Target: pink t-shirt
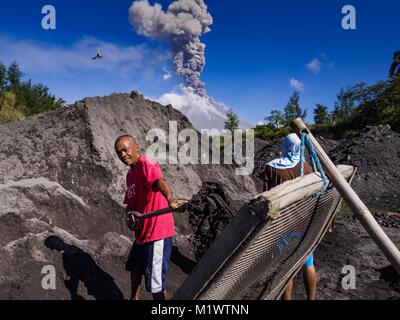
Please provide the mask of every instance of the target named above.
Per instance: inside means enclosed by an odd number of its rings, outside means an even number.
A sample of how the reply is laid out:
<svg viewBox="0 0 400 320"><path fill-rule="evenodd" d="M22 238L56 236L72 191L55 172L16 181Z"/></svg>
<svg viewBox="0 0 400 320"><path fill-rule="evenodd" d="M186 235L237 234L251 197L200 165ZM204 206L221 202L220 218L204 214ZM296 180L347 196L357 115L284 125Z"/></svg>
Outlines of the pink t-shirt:
<svg viewBox="0 0 400 320"><path fill-rule="evenodd" d="M159 179L164 179L158 163L142 155L136 165L130 169L127 175L127 190L125 196L124 203L128 206L130 210L136 211L140 213L146 213L161 209L168 207L168 202L160 191L154 192L150 186ZM175 235L174 220L172 213L145 219L139 230L135 231L135 241L139 244L155 241L171 237Z"/></svg>

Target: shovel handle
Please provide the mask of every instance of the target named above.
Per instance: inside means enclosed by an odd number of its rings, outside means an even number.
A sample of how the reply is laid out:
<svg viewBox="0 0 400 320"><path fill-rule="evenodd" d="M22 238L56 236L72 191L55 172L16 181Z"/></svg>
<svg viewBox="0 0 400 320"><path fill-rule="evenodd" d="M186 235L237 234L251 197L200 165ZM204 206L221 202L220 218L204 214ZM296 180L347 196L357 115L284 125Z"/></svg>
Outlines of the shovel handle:
<svg viewBox="0 0 400 320"><path fill-rule="evenodd" d="M173 212L179 209L175 209L168 207L166 208L150 212L143 214L141 214L137 212L134 214L136 218L145 219L147 219L153 217L162 215ZM180 200L184 203L181 204L184 205L188 203L189 201L184 200Z"/></svg>
<svg viewBox="0 0 400 320"><path fill-rule="evenodd" d="M145 219L153 217L162 215L173 212L175 210L169 207L167 208L162 209L147 213L139 215L137 216L143 219Z"/></svg>

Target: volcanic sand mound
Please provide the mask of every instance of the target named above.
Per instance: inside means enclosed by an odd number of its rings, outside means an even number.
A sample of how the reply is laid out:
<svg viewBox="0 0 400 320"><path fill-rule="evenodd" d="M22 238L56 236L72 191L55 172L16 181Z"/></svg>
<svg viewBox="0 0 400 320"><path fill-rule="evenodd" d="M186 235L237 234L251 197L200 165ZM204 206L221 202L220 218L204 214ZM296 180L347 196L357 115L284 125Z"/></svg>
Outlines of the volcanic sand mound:
<svg viewBox="0 0 400 320"><path fill-rule="evenodd" d="M353 183L355 190L366 205L374 209L381 211L393 211L400 212L400 134L391 130L389 125L382 125L373 127L367 127L360 133L348 140L343 142L329 154L335 163L349 164L358 167L358 172Z"/></svg>
<svg viewBox="0 0 400 320"><path fill-rule="evenodd" d="M121 203L124 195L126 169L115 156L114 141L121 134L132 134L145 151L152 142L145 139L151 129L158 128L168 133L170 120L176 121L178 132L185 128L193 129L187 118L170 106L165 107L145 99L134 91L131 95L122 94L84 99L69 107L14 123L0 125L0 171L0 299L116 299L129 298L130 278L124 267L133 239L126 228ZM281 139L267 142L256 139L256 154L254 176L243 177L235 175L235 165L187 165L163 164L162 169L176 197L191 199L191 210L175 215L177 235L175 239L168 281L169 292L173 293L188 275L206 249L224 228L243 202L260 192L262 187L261 178L265 164L279 154ZM325 299L399 298L398 279L383 256L363 230L359 222L339 217L336 229L327 235L316 252L316 261L320 279L317 297ZM360 168L354 184L357 193L377 207L398 208L396 182L398 178L399 136L386 127L370 128L353 139L341 142L319 138L320 143L336 162L356 165ZM355 265L357 272L358 285L356 290L344 291L341 286L341 268L348 264ZM398 246L398 217L395 212L389 216L385 214L378 216L378 221L389 228L385 229ZM56 290L44 290L41 285L43 277L42 268L49 265L54 266L56 273ZM295 297L300 298L305 296L298 276L296 282ZM170 142L164 141L168 150ZM377 174L382 180L372 177Z"/></svg>
<svg viewBox="0 0 400 320"><path fill-rule="evenodd" d="M149 131L157 128L169 135L169 122L175 120L178 132L184 129L194 129L187 118L170 106L165 107L159 104L145 99L137 91L130 94L115 94L105 97L88 98L54 112L31 117L18 122L0 125L0 232L0 299L112 299L129 298L130 280L124 266L133 238L126 228L122 204L127 170L115 155L114 142L117 137L127 133L133 135L144 151L155 141L145 139ZM258 193L253 178L246 176L236 176L234 165L162 164L162 169L174 195L179 198L190 199L201 190L203 182L219 183L232 202L240 203ZM189 218L183 215L176 218L177 235L169 277L169 290L173 292L190 271L196 251L191 238L182 236L189 225L179 221ZM57 273L57 290L42 289L42 268L53 264ZM197 132L199 140L189 142L198 148L202 140ZM169 141L163 141L169 149ZM188 252L188 257L180 252Z"/></svg>

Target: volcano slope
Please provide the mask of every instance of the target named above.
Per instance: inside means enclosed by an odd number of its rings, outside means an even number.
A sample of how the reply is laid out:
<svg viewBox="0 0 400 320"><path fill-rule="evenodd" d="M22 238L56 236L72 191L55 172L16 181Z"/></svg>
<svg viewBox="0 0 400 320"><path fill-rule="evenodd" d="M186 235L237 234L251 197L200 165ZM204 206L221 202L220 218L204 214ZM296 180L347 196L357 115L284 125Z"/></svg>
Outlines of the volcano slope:
<svg viewBox="0 0 400 320"><path fill-rule="evenodd" d="M175 121L178 132L184 129L194 129L187 118L170 106L164 106L145 99L137 91L130 94L115 94L105 97L88 98L54 112L31 117L18 122L0 125L0 299L116 299L129 298L130 276L125 270L125 262L133 240L125 225L122 204L127 169L117 158L114 149L114 142L117 137L127 133L133 135L144 150L155 141L145 138L152 129L162 129L168 134L170 121ZM189 199L201 191L204 183L211 183L216 196L209 197L209 203L224 196L229 197L229 205L233 207L257 194L255 182L250 176L236 176L234 165L166 164L161 167L175 197ZM176 216L176 232L174 251L168 280L169 291L175 291L192 267L198 251L204 250L199 243L200 235L193 236L194 225L202 223L186 215ZM56 290L44 290L41 281L46 276L46 266L54 266L56 274ZM221 207L210 205L208 210L210 214ZM214 229L214 219L208 229ZM209 240L218 235L216 230ZM200 144L194 138L191 144Z"/></svg>

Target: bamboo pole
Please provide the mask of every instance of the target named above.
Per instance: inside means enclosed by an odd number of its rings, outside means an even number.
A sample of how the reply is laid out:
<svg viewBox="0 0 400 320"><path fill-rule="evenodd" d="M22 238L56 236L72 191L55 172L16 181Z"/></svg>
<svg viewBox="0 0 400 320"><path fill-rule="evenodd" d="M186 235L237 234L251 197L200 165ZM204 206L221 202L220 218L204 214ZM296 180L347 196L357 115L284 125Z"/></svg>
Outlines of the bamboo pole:
<svg viewBox="0 0 400 320"><path fill-rule="evenodd" d="M341 195L365 229L383 253L393 266L400 276L400 252L383 230L374 218L370 211L340 173L318 142L301 119L299 118L294 121L295 126L302 132L306 132L308 137L315 149L321 163L329 179Z"/></svg>

